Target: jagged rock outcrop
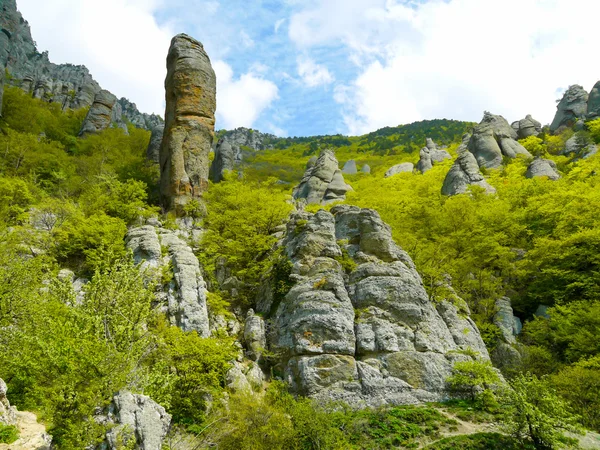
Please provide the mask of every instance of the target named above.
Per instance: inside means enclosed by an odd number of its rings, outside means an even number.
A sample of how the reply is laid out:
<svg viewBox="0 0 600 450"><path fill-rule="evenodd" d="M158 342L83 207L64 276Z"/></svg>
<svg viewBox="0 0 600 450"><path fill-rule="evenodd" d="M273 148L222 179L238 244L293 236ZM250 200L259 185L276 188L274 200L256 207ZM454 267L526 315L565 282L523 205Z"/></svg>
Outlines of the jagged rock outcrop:
<svg viewBox="0 0 600 450"><path fill-rule="evenodd" d="M369 174L371 173L371 169L369 165L368 164L364 164L361 169L361 172L364 173Z"/></svg>
<svg viewBox="0 0 600 450"><path fill-rule="evenodd" d="M442 188L442 194L451 196L468 192L469 186L474 185L484 188L487 193L492 194L497 191L489 184L481 173L474 155L468 151L468 147L471 136L467 134L463 136L462 143L458 150L458 156L456 160L445 178Z"/></svg>
<svg viewBox="0 0 600 450"><path fill-rule="evenodd" d="M503 157L515 158L519 153L531 159L531 155L517 140L517 133L501 115L494 115L486 111L482 120L474 129L472 136L468 144L468 149L475 157L479 167L492 168L497 168L502 165Z"/></svg>
<svg viewBox="0 0 600 450"><path fill-rule="evenodd" d="M251 308L247 314L244 329L244 341L246 345L248 355L250 359L255 361L259 360L266 347L266 338L265 323L263 318L256 314Z"/></svg>
<svg viewBox="0 0 600 450"><path fill-rule="evenodd" d="M526 178L542 177L546 177L551 180L555 181L561 178L555 162L551 160L547 159L539 158L535 158L528 167L526 174Z"/></svg>
<svg viewBox="0 0 600 450"><path fill-rule="evenodd" d="M563 126L571 127L581 118L585 118L588 107L588 94L582 86L578 85L572 85L567 90L560 101L557 106L557 111L553 120L550 126L550 130L553 132Z"/></svg>
<svg viewBox="0 0 600 450"><path fill-rule="evenodd" d="M8 389L6 383L0 378L0 424L9 425L16 425L16 409L11 406L8 400L7 395Z"/></svg>
<svg viewBox="0 0 600 450"><path fill-rule="evenodd" d="M97 133L110 127L113 122L113 109L117 101L116 96L105 90L102 90L95 95L93 104L87 114L78 136L84 136L90 134Z"/></svg>
<svg viewBox="0 0 600 450"><path fill-rule="evenodd" d="M146 154L147 159L154 162L158 164L160 161L160 150L162 143L164 131L164 125L159 125L152 128L150 141L147 149Z"/></svg>
<svg viewBox="0 0 600 450"><path fill-rule="evenodd" d="M426 146L420 150L420 159L416 167L421 173L425 173L432 168L434 164L441 162L447 159L451 159L451 155L445 150L439 149L435 143L431 138L426 138Z"/></svg>
<svg viewBox="0 0 600 450"><path fill-rule="evenodd" d="M145 267L155 268L170 271L172 278L164 288L159 300L165 303L166 312L171 323L186 331L196 331L201 337L207 337L211 334L206 301L207 295L206 283L202 276L199 263L191 248L177 232L148 225L140 227L129 230L126 239L126 245L132 251L135 262Z"/></svg>
<svg viewBox="0 0 600 450"><path fill-rule="evenodd" d="M408 162L399 164L393 166L387 170L384 176L386 178L393 176L400 173L412 173L414 169L414 165L411 163Z"/></svg>
<svg viewBox="0 0 600 450"><path fill-rule="evenodd" d="M358 173L356 162L353 160L348 160L344 165L342 169L342 173L344 174L353 175Z"/></svg>
<svg viewBox="0 0 600 450"><path fill-rule="evenodd" d="M577 158L586 158L597 153L597 146L584 134L577 132L567 140L565 144L565 149L560 153L568 156L574 156Z"/></svg>
<svg viewBox="0 0 600 450"><path fill-rule="evenodd" d="M215 156L211 168L211 179L215 182L219 182L223 180L225 171L241 170L244 158L249 153L265 150L273 148L271 142L277 138L273 135L242 127L226 132L219 140L215 149Z"/></svg>
<svg viewBox="0 0 600 450"><path fill-rule="evenodd" d="M528 114L525 118L514 122L510 125L517 134L518 139L522 139L526 138L530 136L536 136L541 133L542 129L541 123L534 119Z"/></svg>
<svg viewBox="0 0 600 450"><path fill-rule="evenodd" d="M107 425L112 425L106 436L106 440L98 449L103 450L116 450L122 448L122 444L131 445L132 440L136 444L132 447L138 450L161 450L163 442L170 428L171 417L163 407L147 396L136 394L126 391L122 391L115 395L106 415L95 419Z"/></svg>
<svg viewBox="0 0 600 450"><path fill-rule="evenodd" d="M283 376L296 392L324 400L342 400L354 406L377 406L387 404L407 404L444 398L447 394L446 382L455 361L468 360L472 352L478 352L480 358L488 360L487 351L476 327L465 311L459 311L451 302L443 301L436 308L429 299L411 259L392 239L390 227L384 223L375 211L341 204L331 209L331 213L321 210L314 214L299 212L292 215L282 244L285 254L292 264L291 278L294 284L279 304L262 304L265 313L271 315L270 350L278 355Z"/></svg>
<svg viewBox="0 0 600 450"><path fill-rule="evenodd" d="M586 118L590 119L594 119L600 117L600 81L598 81L593 87L589 94L588 98Z"/></svg>
<svg viewBox="0 0 600 450"><path fill-rule="evenodd" d="M136 127L152 131L157 127L164 128L164 121L160 116L153 114L141 113L138 109L136 104L131 102L127 99L122 97L118 101L123 116Z"/></svg>
<svg viewBox="0 0 600 450"><path fill-rule="evenodd" d="M185 34L179 34L172 39L167 59L165 129L160 153L161 195L163 203L167 209L181 209L190 199L199 199L208 186L209 166L209 157L214 133L216 100L216 77L209 58L200 42Z"/></svg>
<svg viewBox="0 0 600 450"><path fill-rule="evenodd" d="M303 199L309 204L325 204L334 202L344 200L346 193L352 189L349 185L345 183L342 172L338 166L338 162L332 150L323 150L313 166L307 165L307 169L300 183L293 191L293 196L295 200Z"/></svg>

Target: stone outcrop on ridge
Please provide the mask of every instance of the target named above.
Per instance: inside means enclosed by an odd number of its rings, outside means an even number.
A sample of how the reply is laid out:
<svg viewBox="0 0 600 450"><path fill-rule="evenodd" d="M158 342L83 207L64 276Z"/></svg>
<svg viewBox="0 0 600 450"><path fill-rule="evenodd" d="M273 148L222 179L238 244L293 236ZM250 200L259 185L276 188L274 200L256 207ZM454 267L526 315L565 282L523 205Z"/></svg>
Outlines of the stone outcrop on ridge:
<svg viewBox="0 0 600 450"><path fill-rule="evenodd" d="M291 262L294 285L279 304L262 304L262 313L271 315L271 324L268 338L270 350L279 357L279 367L285 379L296 392L322 400L342 400L356 407L390 404L408 404L442 399L447 395L446 380L455 361L469 360L475 351L483 361L488 359L487 350L474 323L468 316L468 311L460 311L448 301L442 301L436 306L429 299L411 259L392 239L390 227L384 223L376 211L341 205L332 208L331 213L321 210L314 214L299 211L291 216L283 242L284 252Z"/></svg>
<svg viewBox="0 0 600 450"><path fill-rule="evenodd" d="M161 196L163 203L167 209L178 210L192 199L200 199L202 193L207 189L210 163L209 158L214 133L216 100L216 77L209 58L200 42L184 34L179 34L172 39L167 59L165 128L160 152Z"/></svg>
<svg viewBox="0 0 600 450"><path fill-rule="evenodd" d="M510 125L517 134L518 139L522 139L526 138L530 136L537 136L542 131L542 127L541 123L534 119L528 114L525 118L514 122Z"/></svg>
<svg viewBox="0 0 600 450"><path fill-rule="evenodd" d="M293 191L293 196L295 200L303 199L309 204L325 204L343 200L345 199L346 193L352 189L345 181L341 170L339 169L338 162L332 150L323 150L314 165L307 164L307 169L300 183Z"/></svg>
<svg viewBox="0 0 600 450"><path fill-rule="evenodd" d="M553 120L550 126L550 130L553 132L563 126L572 127L580 119L585 119L588 107L588 94L582 86L578 85L572 85L567 89L557 107L557 111Z"/></svg>
<svg viewBox="0 0 600 450"><path fill-rule="evenodd" d="M425 173L432 168L434 164L441 162L447 159L451 159L451 155L445 150L439 149L435 143L431 138L426 138L426 146L420 150L420 159L416 167L421 173Z"/></svg>
<svg viewBox="0 0 600 450"><path fill-rule="evenodd" d="M78 136L83 136L100 132L110 127L113 122L114 115L113 110L117 102L117 98L107 90L100 90L95 96L94 101L86 116Z"/></svg>

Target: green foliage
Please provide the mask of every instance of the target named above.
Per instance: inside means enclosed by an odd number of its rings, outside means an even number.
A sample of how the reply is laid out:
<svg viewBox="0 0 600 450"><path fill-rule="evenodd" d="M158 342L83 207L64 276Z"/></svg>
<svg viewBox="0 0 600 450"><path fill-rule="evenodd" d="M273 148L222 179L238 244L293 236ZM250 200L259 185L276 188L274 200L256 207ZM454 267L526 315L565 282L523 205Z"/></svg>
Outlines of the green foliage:
<svg viewBox="0 0 600 450"><path fill-rule="evenodd" d="M519 140L520 144L534 156L539 157L544 156L547 150L542 139L536 136L532 135L524 139Z"/></svg>
<svg viewBox="0 0 600 450"><path fill-rule="evenodd" d="M8 225L14 225L21 224L27 220L28 207L33 203L34 199L27 184L23 180L16 178L4 178L0 177L0 223Z"/></svg>
<svg viewBox="0 0 600 450"><path fill-rule="evenodd" d="M499 433L477 433L473 434L444 438L424 448L431 450L526 450L534 448L530 445L521 443L512 438Z"/></svg>
<svg viewBox="0 0 600 450"><path fill-rule="evenodd" d="M586 127L589 131L592 138L594 142L599 143L600 143L600 118L598 118L591 121L586 122Z"/></svg>
<svg viewBox="0 0 600 450"><path fill-rule="evenodd" d="M493 393L490 397L492 387L500 382L498 374L489 361L483 361L471 360L469 361L459 361L454 364L452 375L446 380L451 389L458 393L467 393L473 401L479 400L485 406L489 406L494 404L494 400Z"/></svg>
<svg viewBox="0 0 600 450"><path fill-rule="evenodd" d="M0 422L0 443L7 444L11 444L16 441L19 437L19 432L17 427L12 425L6 425Z"/></svg>

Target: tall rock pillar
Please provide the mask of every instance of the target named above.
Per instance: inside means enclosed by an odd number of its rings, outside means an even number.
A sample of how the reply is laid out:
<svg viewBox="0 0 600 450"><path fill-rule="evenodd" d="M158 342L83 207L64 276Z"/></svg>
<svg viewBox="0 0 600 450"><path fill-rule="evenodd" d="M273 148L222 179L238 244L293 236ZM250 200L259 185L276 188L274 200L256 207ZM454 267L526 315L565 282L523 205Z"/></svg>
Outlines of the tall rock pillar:
<svg viewBox="0 0 600 450"><path fill-rule="evenodd" d="M189 200L200 198L202 193L207 189L209 176L209 155L214 134L216 101L216 78L208 56L201 43L185 34L179 34L173 38L167 58L165 129L160 151L161 195L164 206L171 210L180 210Z"/></svg>

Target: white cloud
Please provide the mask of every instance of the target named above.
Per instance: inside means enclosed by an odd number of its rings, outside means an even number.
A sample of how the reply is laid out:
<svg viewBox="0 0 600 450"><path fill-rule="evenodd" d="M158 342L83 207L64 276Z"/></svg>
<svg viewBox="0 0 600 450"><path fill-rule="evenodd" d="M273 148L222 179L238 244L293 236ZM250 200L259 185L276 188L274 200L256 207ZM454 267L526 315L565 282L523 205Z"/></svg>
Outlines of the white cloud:
<svg viewBox="0 0 600 450"><path fill-rule="evenodd" d="M220 60L212 63L217 76L217 119L219 127L230 129L243 126L251 128L262 112L270 106L274 100L278 98L278 88L274 83L253 72L245 73L235 80L232 68L226 63Z"/></svg>
<svg viewBox="0 0 600 450"><path fill-rule="evenodd" d="M283 24L285 22L285 18L283 18L276 21L274 27L274 33L277 34L280 28Z"/></svg>
<svg viewBox="0 0 600 450"><path fill-rule="evenodd" d="M299 56L297 59L297 66L298 74L306 85L309 87L314 87L331 83L335 80L333 76L326 67L316 63L311 59L305 56Z"/></svg>
<svg viewBox="0 0 600 450"><path fill-rule="evenodd" d="M254 47L255 43L253 39L250 36L245 30L241 30L240 33L240 38L243 46L247 48L251 48Z"/></svg>
<svg viewBox="0 0 600 450"><path fill-rule="evenodd" d="M437 0L409 5L392 0L318 0L314 6L291 17L289 35L299 48L342 45L350 50L350 59L359 66L360 76L335 88L334 99L343 106L346 125L350 134L360 134L381 127L425 119L448 118L479 121L485 109L504 116L510 121L520 119L529 113L542 122L550 122L554 114L557 92L571 84L582 84L588 91L600 77L600 59L596 58L598 41L589 30L595 29L600 7L598 0L581 0L575 9L572 3L562 0Z"/></svg>
<svg viewBox="0 0 600 450"><path fill-rule="evenodd" d="M137 104L142 111L164 114L164 92L162 88L166 72L166 57L173 32L168 26L159 26L152 13L162 5L162 0L57 0L50 1L30 0L19 0L18 7L31 26L34 39L38 41L40 51L49 50L51 61L58 63L84 64L101 85L118 96L125 96Z"/></svg>

